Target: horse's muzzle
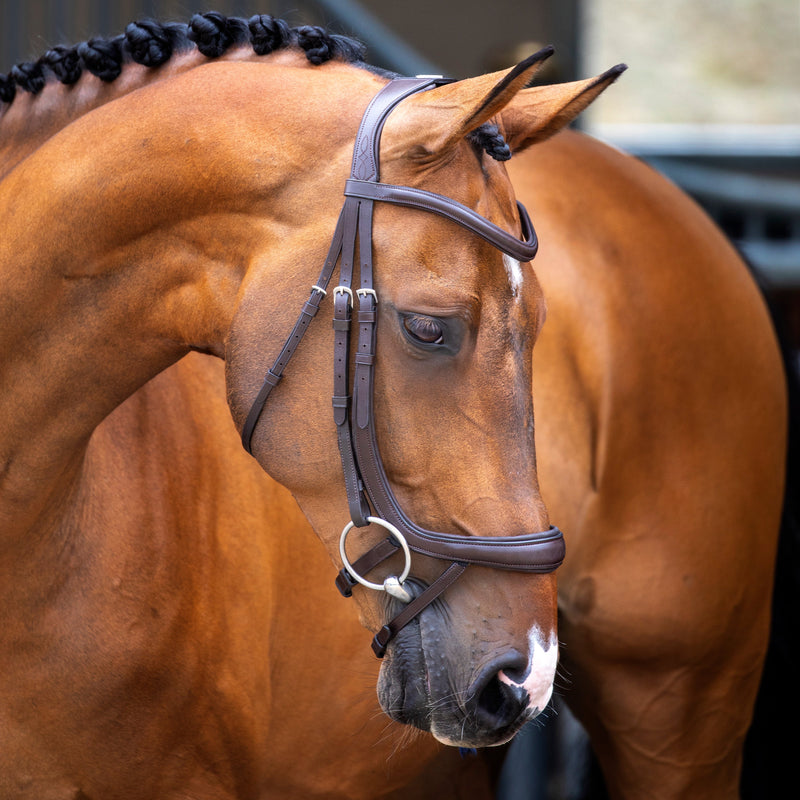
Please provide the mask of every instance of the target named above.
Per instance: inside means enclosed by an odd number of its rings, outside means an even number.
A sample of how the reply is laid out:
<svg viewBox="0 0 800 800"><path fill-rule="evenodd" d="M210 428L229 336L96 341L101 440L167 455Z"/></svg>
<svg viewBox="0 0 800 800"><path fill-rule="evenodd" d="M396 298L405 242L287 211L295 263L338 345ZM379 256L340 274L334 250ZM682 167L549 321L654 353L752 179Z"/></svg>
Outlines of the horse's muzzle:
<svg viewBox="0 0 800 800"><path fill-rule="evenodd" d="M520 674L527 666L524 658L516 651L497 656L485 665L469 686L459 686L457 675L463 669L463 660L444 646L444 637L425 635L425 647L417 625L411 625L398 635L382 668L378 686L378 696L384 710L394 720L430 732L440 741L448 745L473 748L499 745L511 739L529 719L541 710L532 706L528 690L520 683L504 680L502 676Z"/></svg>

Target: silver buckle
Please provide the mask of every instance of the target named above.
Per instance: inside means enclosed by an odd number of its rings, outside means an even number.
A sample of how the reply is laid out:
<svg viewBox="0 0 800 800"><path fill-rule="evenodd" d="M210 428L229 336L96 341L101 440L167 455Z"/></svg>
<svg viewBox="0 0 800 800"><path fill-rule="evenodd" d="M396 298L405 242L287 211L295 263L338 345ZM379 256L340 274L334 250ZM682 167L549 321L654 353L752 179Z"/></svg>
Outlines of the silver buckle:
<svg viewBox="0 0 800 800"><path fill-rule="evenodd" d="M352 289L349 286L340 285L335 287L333 291L334 297L338 294L347 294L349 297L349 302L352 307L354 304L354 297Z"/></svg>

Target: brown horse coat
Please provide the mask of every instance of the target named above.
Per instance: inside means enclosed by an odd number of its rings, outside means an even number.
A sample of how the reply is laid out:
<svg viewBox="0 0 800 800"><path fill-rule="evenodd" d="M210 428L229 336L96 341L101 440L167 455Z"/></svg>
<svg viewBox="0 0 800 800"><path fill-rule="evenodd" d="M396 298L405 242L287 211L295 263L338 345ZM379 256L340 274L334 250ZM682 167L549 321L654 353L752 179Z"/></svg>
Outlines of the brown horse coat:
<svg viewBox="0 0 800 800"><path fill-rule="evenodd" d="M292 186L274 184L283 210L259 216L264 122L270 115L261 73L237 63L205 67L113 105L113 114L81 117L59 141L32 154L19 127L9 136L8 173L0 188L3 341L0 473L0 602L6 621L0 632L0 796L9 798L380 797L407 786L403 796L475 796L487 782L480 761L465 762L421 735L399 746L373 695L377 669L352 611L332 589L330 561L292 499L240 450L218 362L193 354L171 365L190 346L222 356L245 271L273 254L257 250L266 239L316 254L328 240L336 207L334 183L321 174L327 210L300 235L291 226L308 211ZM535 265L550 315L534 357L539 479L553 518L567 531L569 558L560 575L560 616L570 701L590 731L614 797L734 797L743 738L760 674L782 487L785 413L782 369L765 309L740 261L696 207L647 168L585 138L565 133L510 162L515 189L530 210L543 244ZM347 92L338 79L352 68L333 63L305 102L308 118L340 91L341 128L354 128L362 109L349 105L354 90L366 97L381 81L364 73ZM309 280L302 260L303 288L289 274L272 276L272 293L295 307ZM287 170L303 171L292 157L292 130L275 127L269 144ZM305 473L286 458L274 469L290 487L325 471L305 455ZM305 83L306 65L289 53L274 55L284 83ZM512 289L540 299L531 271L505 262ZM416 505L430 520L447 522L447 497ZM286 326L265 310L257 318L265 342ZM528 125L531 139L543 139L566 122L552 106L552 127ZM513 103L504 115L509 138L526 145ZM337 148L328 167L346 161L350 136L329 133ZM221 96L232 105L223 125L212 120ZM309 501L317 528L334 514ZM413 503L415 484L407 470L400 492ZM232 125L238 134L236 151L223 146ZM153 228L153 220L178 217L172 229ZM98 118L104 135L85 152ZM402 216L413 233L429 220ZM475 518L491 520L498 506L487 505ZM203 281L183 279L201 262ZM42 111L41 131L55 123ZM176 120L187 95L195 101ZM314 364L301 355L300 373ZM48 193L35 189L47 175Z"/></svg>
<svg viewBox="0 0 800 800"><path fill-rule="evenodd" d="M531 209L543 242L534 266L548 303L548 317L533 357L539 475L547 507L567 532L568 559L559 573L560 632L567 699L589 731L614 797L737 797L742 743L750 720L768 634L772 576L783 497L787 415L784 370L765 303L745 265L716 228L686 196L644 164L583 136L567 132L511 161L508 169L518 195Z"/></svg>

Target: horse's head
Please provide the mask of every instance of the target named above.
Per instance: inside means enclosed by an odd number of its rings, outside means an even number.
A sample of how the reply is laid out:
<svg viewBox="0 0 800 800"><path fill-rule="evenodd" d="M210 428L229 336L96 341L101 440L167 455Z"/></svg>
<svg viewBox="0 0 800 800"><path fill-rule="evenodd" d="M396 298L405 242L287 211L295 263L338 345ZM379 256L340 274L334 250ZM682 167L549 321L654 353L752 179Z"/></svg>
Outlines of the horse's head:
<svg viewBox="0 0 800 800"><path fill-rule="evenodd" d="M347 594L352 584L365 626L378 634L376 651L385 652L378 689L382 706L393 718L432 732L440 741L465 746L491 745L507 740L550 700L557 660L555 567L560 561L561 535L551 529L537 482L531 390L532 347L546 315L543 295L528 260L536 250L502 164L484 152L485 124L492 120L513 152L553 135L620 74L616 70L594 80L554 87L523 89L547 52L510 71L413 92L371 119L368 110L356 148L356 165L328 261L332 266L341 250L341 272L328 284L319 247L320 224L311 215L292 237L293 276L312 289L299 326L278 358L245 425L245 439L263 466L290 488L335 560L340 563L340 530L351 516L358 527L347 534L346 554L351 562L369 552L350 572L364 572L379 589L385 577L403 572L404 558L397 545L408 539L411 548L409 577L390 593L369 591L342 577ZM244 420L257 390L256 363L262 375L269 363L253 360L252 347L264 339L254 326L275 327L255 305L275 311L275 300L257 277L240 309L228 353L230 396L235 418ZM387 520L396 538L384 546L385 530L365 522L372 515ZM314 330L297 350L285 382L277 380L306 328ZM312 320L314 305L335 317L334 328ZM370 176L370 146L380 141L380 164ZM344 188L338 168L324 168L324 175ZM429 213L443 198L448 215ZM337 165L344 159L340 148L329 157ZM353 389L347 384L347 368L354 371Z"/></svg>

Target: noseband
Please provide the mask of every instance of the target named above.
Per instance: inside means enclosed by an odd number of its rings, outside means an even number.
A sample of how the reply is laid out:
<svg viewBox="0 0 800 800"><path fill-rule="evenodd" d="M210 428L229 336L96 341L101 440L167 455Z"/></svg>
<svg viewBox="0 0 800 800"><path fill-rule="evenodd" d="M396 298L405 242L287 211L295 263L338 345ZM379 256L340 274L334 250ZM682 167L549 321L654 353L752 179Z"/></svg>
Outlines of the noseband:
<svg viewBox="0 0 800 800"><path fill-rule="evenodd" d="M523 238L518 239L467 207L447 197L410 187L379 183L379 143L384 122L393 108L407 96L446 82L436 77L392 79L373 99L364 114L356 139L350 180L345 183L346 197L322 271L285 345L268 373L248 415L242 433L243 446L250 453L253 432L270 392L280 382L282 374L325 296L336 264L340 262L340 283L333 289L334 367L333 409L351 518L341 535L340 552L344 566L335 583L347 598L357 583L387 592L407 604L373 639L372 647L378 657L382 657L390 640L462 574L469 564L530 573L551 573L562 563L565 552L563 536L558 529L508 536L465 536L429 531L415 525L402 511L388 482L377 446L374 421L373 392L378 297L373 287L372 254L372 213L375 200L437 213L455 222L521 262L533 259L539 243L525 208L517 202ZM414 598L403 585L410 568L411 551L451 563L438 578ZM385 528L390 535L351 564L346 555L345 541L350 529L375 523ZM361 577L402 549L407 560L402 575L388 577L381 586ZM349 388L351 313L356 297L358 301L356 345L352 394ZM353 291L353 269L358 239L360 286Z"/></svg>

